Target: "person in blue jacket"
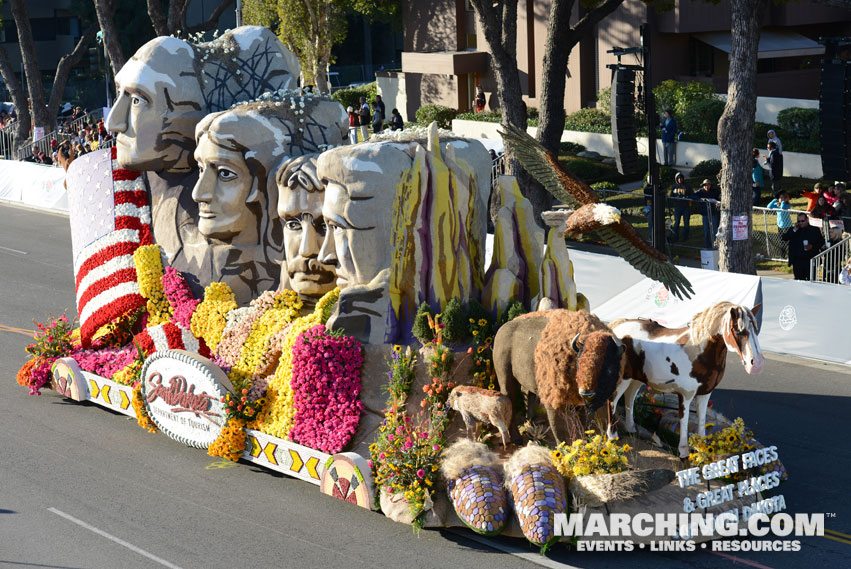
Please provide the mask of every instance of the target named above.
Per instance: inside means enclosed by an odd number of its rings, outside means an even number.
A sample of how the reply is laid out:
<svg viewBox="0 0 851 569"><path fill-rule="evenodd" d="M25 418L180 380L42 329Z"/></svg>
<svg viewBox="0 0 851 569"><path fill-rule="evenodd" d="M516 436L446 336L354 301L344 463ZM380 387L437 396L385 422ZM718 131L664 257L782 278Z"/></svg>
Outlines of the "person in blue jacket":
<svg viewBox="0 0 851 569"><path fill-rule="evenodd" d="M673 116L673 111L669 109L665 111L665 118L662 122L661 131L661 138L663 145L663 161L664 165L675 165L675 148L677 136L677 124Z"/></svg>
<svg viewBox="0 0 851 569"><path fill-rule="evenodd" d="M752 178L753 200L753 206L759 207L761 200L762 189L764 186L764 171L758 160L760 153L759 149L755 148L752 151L753 160L752 161Z"/></svg>

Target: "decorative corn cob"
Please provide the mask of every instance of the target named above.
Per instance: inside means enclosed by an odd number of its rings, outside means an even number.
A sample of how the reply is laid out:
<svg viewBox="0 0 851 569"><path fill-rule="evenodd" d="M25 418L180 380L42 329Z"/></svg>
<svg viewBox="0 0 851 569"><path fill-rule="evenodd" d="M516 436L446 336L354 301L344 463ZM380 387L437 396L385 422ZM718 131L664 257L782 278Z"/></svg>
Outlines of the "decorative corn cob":
<svg viewBox="0 0 851 569"><path fill-rule="evenodd" d="M516 452L505 465L506 483L511 495L521 528L526 538L532 543L541 547L543 551L559 539L554 530L556 513L567 513L566 491L563 478L554 467L548 450L540 446L530 445Z"/></svg>
<svg viewBox="0 0 851 569"><path fill-rule="evenodd" d="M463 439L448 447L441 468L452 504L459 518L475 532L490 536L498 534L504 530L507 520L508 506L501 473L498 469L498 457L483 444Z"/></svg>

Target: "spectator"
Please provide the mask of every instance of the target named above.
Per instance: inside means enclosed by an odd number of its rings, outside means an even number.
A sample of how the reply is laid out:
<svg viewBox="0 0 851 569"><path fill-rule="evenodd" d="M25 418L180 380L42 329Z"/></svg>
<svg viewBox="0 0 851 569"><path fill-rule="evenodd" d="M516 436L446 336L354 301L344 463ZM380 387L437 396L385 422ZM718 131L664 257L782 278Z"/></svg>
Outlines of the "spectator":
<svg viewBox="0 0 851 569"><path fill-rule="evenodd" d="M803 197L807 198L808 202L806 210L808 212L812 211L815 206L817 202L819 197L824 194L824 186L820 183L816 183L814 186L813 191L809 192L805 191L802 191L801 194Z"/></svg>
<svg viewBox="0 0 851 569"><path fill-rule="evenodd" d="M374 101L380 111L380 117L383 125L386 120L386 106L382 99L381 95L376 95Z"/></svg>
<svg viewBox="0 0 851 569"><path fill-rule="evenodd" d="M771 141L768 144L769 153L764 163L769 168L769 174L772 184L772 190L775 194L781 190L781 182L783 171L783 158L775 142Z"/></svg>
<svg viewBox="0 0 851 569"><path fill-rule="evenodd" d="M50 144L51 150L55 152L59 145L59 143L56 138L51 138Z"/></svg>
<svg viewBox="0 0 851 569"><path fill-rule="evenodd" d="M844 231L851 233L851 194L844 192L839 197L835 209L836 217L841 218L843 222Z"/></svg>
<svg viewBox="0 0 851 569"><path fill-rule="evenodd" d="M349 125L349 139L351 144L356 144L358 141L358 127L360 126L358 114L355 113L352 106L348 106L347 110Z"/></svg>
<svg viewBox="0 0 851 569"><path fill-rule="evenodd" d="M390 124L392 130L404 130L404 122L397 108L393 108L391 112L391 119Z"/></svg>
<svg viewBox="0 0 851 569"><path fill-rule="evenodd" d="M774 199L767 205L767 209L774 209L787 210L791 209L790 197L787 191L781 191L776 194ZM791 215L782 210L777 216L776 222L780 233L792 227Z"/></svg>
<svg viewBox="0 0 851 569"><path fill-rule="evenodd" d="M370 106L366 101L365 97L361 96L359 100L359 121L363 141L369 139L368 126L371 122Z"/></svg>
<svg viewBox="0 0 851 569"><path fill-rule="evenodd" d="M768 143L774 142L776 146L777 151L782 154L782 145L781 140L777 136L774 130L767 131ZM768 150L770 151L771 149L769 146Z"/></svg>
<svg viewBox="0 0 851 569"><path fill-rule="evenodd" d="M851 258L849 258L846 263L841 272L839 276L839 284L847 285L851 285Z"/></svg>
<svg viewBox="0 0 851 569"><path fill-rule="evenodd" d="M788 229L781 234L781 238L789 243L788 264L793 267L794 279L799 280L809 280L810 274L810 260L818 254L825 245L824 238L820 229L809 224L809 220L806 214L800 212L797 217L797 223L792 228Z"/></svg>
<svg viewBox="0 0 851 569"><path fill-rule="evenodd" d="M809 213L812 217L824 220L835 219L835 210L832 206L828 204L826 194L819 197L815 206Z"/></svg>
<svg viewBox="0 0 851 569"><path fill-rule="evenodd" d="M670 196L674 201L674 208L673 241L679 241L680 237L680 222L683 221L683 241L687 241L689 237L691 206L691 199L693 195L693 191L690 185L686 182L682 173L678 172L675 176L675 182L671 189Z"/></svg>
<svg viewBox="0 0 851 569"><path fill-rule="evenodd" d="M373 133L377 134L380 133L383 127L383 116L378 102L373 102L372 105L373 114L372 115L372 121Z"/></svg>
<svg viewBox="0 0 851 569"><path fill-rule="evenodd" d="M716 233L720 224L720 207L721 193L719 188L715 188L709 179L704 179L701 185L701 189L694 193L694 199L702 202L700 205L700 213L702 217L703 229L704 233L705 249L713 249Z"/></svg>
<svg viewBox="0 0 851 569"><path fill-rule="evenodd" d="M675 162L675 148L677 136L677 125L676 121L673 117L673 111L669 109L665 111L665 118L662 123L661 130L661 138L663 145L664 165L674 166Z"/></svg>
<svg viewBox="0 0 851 569"><path fill-rule="evenodd" d="M753 206L760 206L761 200L762 188L765 186L764 181L764 172L758 160L759 156L759 150L755 147L752 151L752 177L753 199Z"/></svg>
<svg viewBox="0 0 851 569"><path fill-rule="evenodd" d="M475 97L473 101L473 106L474 112L478 113L484 111L486 103L485 93L480 85L476 85L476 93Z"/></svg>
<svg viewBox="0 0 851 569"><path fill-rule="evenodd" d="M845 183L837 181L834 185L830 186L824 196L829 206L835 207L838 201L839 195L845 191Z"/></svg>

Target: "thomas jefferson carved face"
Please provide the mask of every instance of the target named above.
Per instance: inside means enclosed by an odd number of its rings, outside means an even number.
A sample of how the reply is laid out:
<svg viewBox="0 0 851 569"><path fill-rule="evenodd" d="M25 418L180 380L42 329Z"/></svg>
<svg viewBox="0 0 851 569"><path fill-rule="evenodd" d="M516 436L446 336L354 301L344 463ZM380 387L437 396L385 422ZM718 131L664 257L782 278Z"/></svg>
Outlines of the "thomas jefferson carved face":
<svg viewBox="0 0 851 569"><path fill-rule="evenodd" d="M315 167L315 156L305 156L294 160L284 166L278 176L278 186L279 198L277 212L284 225L284 242L286 257L286 268L291 288L301 296L318 297L332 290L335 286L336 275L333 261L329 264L319 260L319 254L327 233L327 229L322 213L324 198L324 189L316 178Z"/></svg>
<svg viewBox="0 0 851 569"><path fill-rule="evenodd" d="M230 240L256 224L256 218L247 205L249 201L256 201L255 179L246 163L242 153L216 144L207 134L203 134L199 140L195 155L199 169L199 178L192 192L192 197L199 205L198 231L206 237L223 240Z"/></svg>
<svg viewBox="0 0 851 569"><path fill-rule="evenodd" d="M170 37L159 37L145 44L116 75L117 98L106 122L106 129L116 133L117 160L122 166L140 171L189 171L194 165L192 158L195 126L205 113L204 97L194 70L194 55L192 47L182 40Z"/></svg>

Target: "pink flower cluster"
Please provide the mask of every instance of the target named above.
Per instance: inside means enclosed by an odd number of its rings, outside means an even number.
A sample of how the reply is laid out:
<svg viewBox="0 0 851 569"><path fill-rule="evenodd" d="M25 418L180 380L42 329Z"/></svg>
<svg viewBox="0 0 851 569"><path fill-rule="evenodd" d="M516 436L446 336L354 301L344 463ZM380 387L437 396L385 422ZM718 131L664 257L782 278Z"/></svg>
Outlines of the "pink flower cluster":
<svg viewBox="0 0 851 569"><path fill-rule="evenodd" d="M172 321L180 325L186 329L190 329L191 318L197 306L202 301L194 298L188 285L185 281L181 273L171 266L167 266L161 280L164 292L170 304L174 309Z"/></svg>
<svg viewBox="0 0 851 569"><path fill-rule="evenodd" d="M31 381L29 386L30 390L30 395L41 395L41 390L51 381L51 371L53 363L59 358L54 357L50 357L45 359L39 364L33 367L30 374Z"/></svg>
<svg viewBox="0 0 851 569"><path fill-rule="evenodd" d="M82 370L110 379L115 373L131 364L137 356L136 346L130 345L120 348L103 348L96 350L90 350L82 349L71 353L70 357L74 359L80 366Z"/></svg>
<svg viewBox="0 0 851 569"><path fill-rule="evenodd" d="M340 337L328 335L324 325L316 325L300 335L293 346L292 373L291 385L294 397L293 403L295 408L294 423L289 435L293 441L329 454L340 452L356 431L364 404L358 399L361 388L360 373L363 359L361 343L350 337Z"/></svg>

